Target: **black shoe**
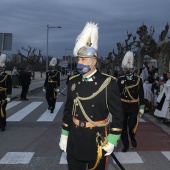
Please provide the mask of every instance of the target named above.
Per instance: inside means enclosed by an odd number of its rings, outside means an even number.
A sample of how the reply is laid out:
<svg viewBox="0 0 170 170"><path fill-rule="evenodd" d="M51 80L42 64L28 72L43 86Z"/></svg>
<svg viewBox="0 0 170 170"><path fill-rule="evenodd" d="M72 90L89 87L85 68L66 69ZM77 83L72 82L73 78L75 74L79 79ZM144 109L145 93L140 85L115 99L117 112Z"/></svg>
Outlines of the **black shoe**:
<svg viewBox="0 0 170 170"><path fill-rule="evenodd" d="M137 142L134 138L131 142L132 142L132 146L135 147L137 147Z"/></svg>
<svg viewBox="0 0 170 170"><path fill-rule="evenodd" d="M30 99L26 98L24 99L22 100L24 101L28 101Z"/></svg>
<svg viewBox="0 0 170 170"><path fill-rule="evenodd" d="M52 109L50 113L53 113L54 111Z"/></svg>
<svg viewBox="0 0 170 170"><path fill-rule="evenodd" d="M128 152L126 151L130 148L128 147L124 147L122 150L122 152Z"/></svg>

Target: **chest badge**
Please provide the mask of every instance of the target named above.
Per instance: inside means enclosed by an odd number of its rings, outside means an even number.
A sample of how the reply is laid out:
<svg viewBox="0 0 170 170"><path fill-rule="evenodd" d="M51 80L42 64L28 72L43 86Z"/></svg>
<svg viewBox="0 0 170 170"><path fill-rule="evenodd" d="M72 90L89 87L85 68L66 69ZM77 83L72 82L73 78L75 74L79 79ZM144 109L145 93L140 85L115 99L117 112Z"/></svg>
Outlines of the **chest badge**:
<svg viewBox="0 0 170 170"><path fill-rule="evenodd" d="M76 86L75 82L73 85L72 83L71 90L74 91L76 87Z"/></svg>
<svg viewBox="0 0 170 170"><path fill-rule="evenodd" d="M122 79L121 84L124 84L124 80L123 81Z"/></svg>

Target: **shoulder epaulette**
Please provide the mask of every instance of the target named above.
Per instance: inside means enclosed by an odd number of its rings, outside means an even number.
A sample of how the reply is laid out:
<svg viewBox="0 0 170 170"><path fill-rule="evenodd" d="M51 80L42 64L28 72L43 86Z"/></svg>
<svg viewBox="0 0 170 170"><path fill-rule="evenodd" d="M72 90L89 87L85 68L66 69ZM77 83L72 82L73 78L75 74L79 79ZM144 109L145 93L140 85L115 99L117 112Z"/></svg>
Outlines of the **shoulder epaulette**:
<svg viewBox="0 0 170 170"><path fill-rule="evenodd" d="M72 79L79 76L81 74L77 74L75 75L74 75L70 77L69 76L69 80L73 80Z"/></svg>
<svg viewBox="0 0 170 170"><path fill-rule="evenodd" d="M116 78L112 76L105 73L100 73L108 77L110 77L116 80Z"/></svg>
<svg viewBox="0 0 170 170"><path fill-rule="evenodd" d="M125 77L125 75L121 75L123 76L119 76L118 78Z"/></svg>

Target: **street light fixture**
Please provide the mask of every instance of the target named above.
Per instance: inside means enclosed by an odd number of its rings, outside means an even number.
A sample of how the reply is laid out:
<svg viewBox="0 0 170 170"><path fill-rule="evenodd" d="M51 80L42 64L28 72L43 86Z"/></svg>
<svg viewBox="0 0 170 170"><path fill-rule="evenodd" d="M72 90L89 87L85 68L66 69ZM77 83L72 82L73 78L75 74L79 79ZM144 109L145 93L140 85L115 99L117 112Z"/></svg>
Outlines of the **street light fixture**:
<svg viewBox="0 0 170 170"><path fill-rule="evenodd" d="M49 29L52 28L52 29L55 28L63 28L60 26L56 27L47 25L47 49L46 53L47 51L46 62L46 73L48 70L48 39Z"/></svg>

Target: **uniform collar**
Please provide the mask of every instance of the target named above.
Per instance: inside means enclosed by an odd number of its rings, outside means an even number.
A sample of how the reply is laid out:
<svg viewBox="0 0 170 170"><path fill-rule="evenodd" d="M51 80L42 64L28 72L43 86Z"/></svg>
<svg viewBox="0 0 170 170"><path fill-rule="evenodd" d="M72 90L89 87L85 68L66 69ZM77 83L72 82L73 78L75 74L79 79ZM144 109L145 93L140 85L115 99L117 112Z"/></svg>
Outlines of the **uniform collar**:
<svg viewBox="0 0 170 170"><path fill-rule="evenodd" d="M85 77L85 76L82 77L82 81L89 82L89 81L93 81L92 77L97 71L95 68L94 72L89 75Z"/></svg>

